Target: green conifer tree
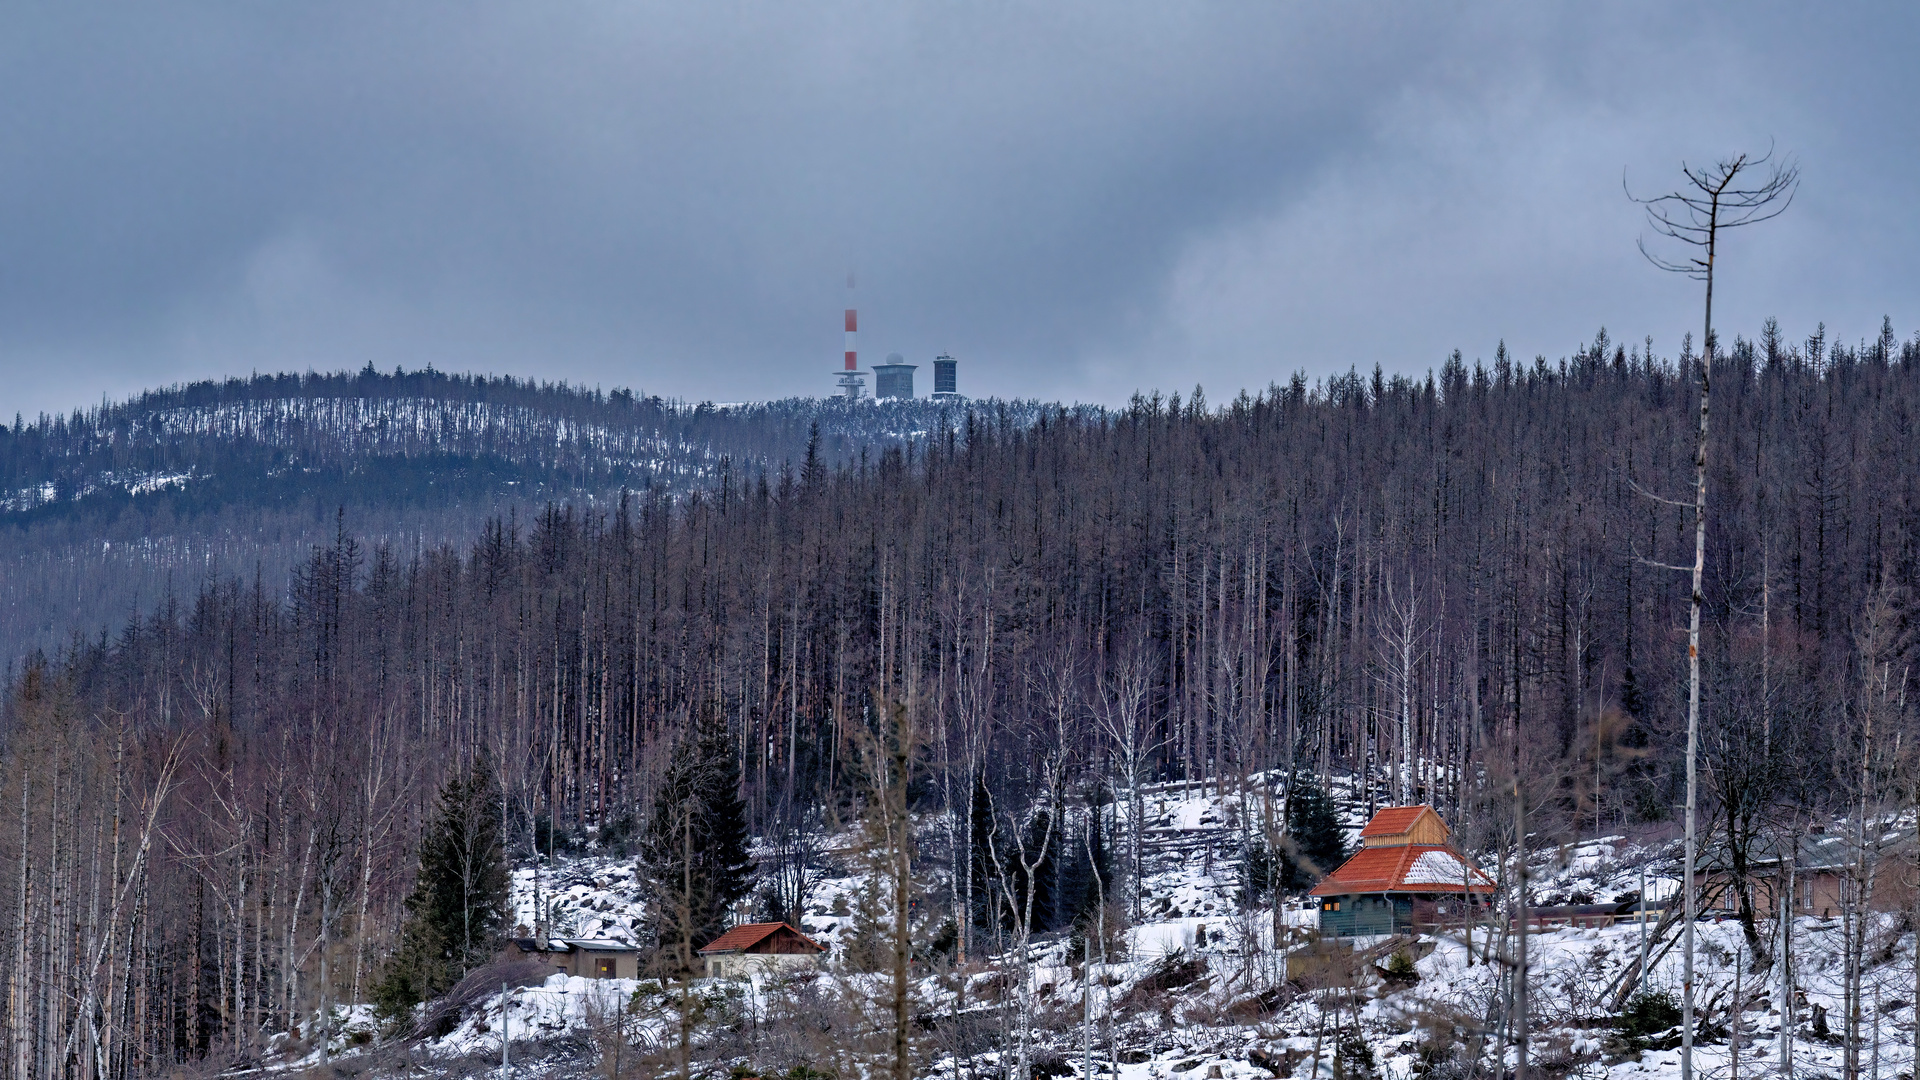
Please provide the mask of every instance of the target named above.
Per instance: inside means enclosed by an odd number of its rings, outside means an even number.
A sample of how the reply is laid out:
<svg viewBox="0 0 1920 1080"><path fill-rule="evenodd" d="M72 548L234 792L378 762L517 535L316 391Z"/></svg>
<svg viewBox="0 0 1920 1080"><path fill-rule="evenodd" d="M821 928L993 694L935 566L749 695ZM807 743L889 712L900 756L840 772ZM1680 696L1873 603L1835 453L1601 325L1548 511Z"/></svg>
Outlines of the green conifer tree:
<svg viewBox="0 0 1920 1080"><path fill-rule="evenodd" d="M1280 888L1283 893L1297 892L1310 887L1321 877L1337 868L1345 857L1344 835L1334 802L1310 777L1296 776L1289 789L1286 812L1286 835L1279 867Z"/></svg>
<svg viewBox="0 0 1920 1080"><path fill-rule="evenodd" d="M841 960L850 971L869 973L887 970L892 954L893 919L887 899L886 860L884 852L867 857L850 916L848 929L842 935Z"/></svg>
<svg viewBox="0 0 1920 1080"><path fill-rule="evenodd" d="M397 949L384 966L374 992L376 1006L388 1017L404 1016L414 1005L442 994L469 971L487 961L496 949L506 921L509 879L499 827L498 792L490 763L483 757L448 779L439 794L437 814L420 842L417 884L405 903L409 914Z"/></svg>
<svg viewBox="0 0 1920 1080"><path fill-rule="evenodd" d="M694 950L726 930L730 908L751 889L745 806L739 796L740 779L737 762L722 722L709 718L680 740L659 790L641 845L639 868L647 886L656 940L664 952L672 952L687 938Z"/></svg>

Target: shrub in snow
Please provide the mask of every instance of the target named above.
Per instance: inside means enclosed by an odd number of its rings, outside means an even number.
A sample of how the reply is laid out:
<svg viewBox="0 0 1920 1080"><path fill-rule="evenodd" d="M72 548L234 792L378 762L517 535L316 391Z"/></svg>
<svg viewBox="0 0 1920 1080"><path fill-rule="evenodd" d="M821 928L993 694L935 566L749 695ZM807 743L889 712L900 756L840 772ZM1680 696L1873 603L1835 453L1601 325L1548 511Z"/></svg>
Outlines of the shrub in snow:
<svg viewBox="0 0 1920 1080"><path fill-rule="evenodd" d="M1674 1033L1682 1019L1681 1008L1669 992L1651 990L1632 995L1618 1020L1618 1027L1630 1045L1636 1049L1670 1049L1679 1044L1679 1036Z"/></svg>
<svg viewBox="0 0 1920 1080"><path fill-rule="evenodd" d="M1191 985L1207 975L1206 961L1188 955L1184 950L1175 950L1158 961L1146 976L1136 983L1120 1003L1121 1007L1151 1008L1159 1004L1162 997L1171 991Z"/></svg>
<svg viewBox="0 0 1920 1080"><path fill-rule="evenodd" d="M1339 1080L1373 1080L1379 1073L1373 1049L1359 1031L1348 1029L1339 1035L1333 1060L1335 1077Z"/></svg>
<svg viewBox="0 0 1920 1080"><path fill-rule="evenodd" d="M1410 953L1405 950L1398 950L1391 955L1384 969L1387 980L1392 983L1404 986L1419 982L1419 975L1416 969L1414 960Z"/></svg>

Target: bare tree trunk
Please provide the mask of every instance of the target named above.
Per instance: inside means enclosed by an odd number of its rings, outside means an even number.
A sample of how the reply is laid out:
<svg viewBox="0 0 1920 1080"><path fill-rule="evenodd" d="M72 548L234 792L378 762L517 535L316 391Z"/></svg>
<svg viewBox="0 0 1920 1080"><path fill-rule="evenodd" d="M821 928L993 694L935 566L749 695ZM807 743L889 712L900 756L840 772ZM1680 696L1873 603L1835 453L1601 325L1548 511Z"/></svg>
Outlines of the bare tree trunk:
<svg viewBox="0 0 1920 1080"><path fill-rule="evenodd" d="M1734 961L1734 973L1733 994L1728 1020L1729 1080L1739 1080L1741 1029L1744 1008L1743 987L1743 977L1745 964L1743 939L1736 947Z"/></svg>
<svg viewBox="0 0 1920 1080"><path fill-rule="evenodd" d="M1044 860L1057 824L1051 812L1033 858L1029 860L1024 835L1018 816L1010 810L1006 813L1025 883L1024 895L1019 897L1005 869L1001 869L999 884L1011 910L1016 913L1014 949L1017 955L1019 978L1016 1041L1017 1048L1015 1077L1024 1080L1030 1076L1030 1048L1032 1021L1032 974L1030 966L1030 944L1036 872ZM989 836L990 854L996 866L1002 865L992 841Z"/></svg>
<svg viewBox="0 0 1920 1080"><path fill-rule="evenodd" d="M1771 219L1787 209L1797 185L1797 169L1789 163L1775 163L1766 179L1756 187L1741 188L1734 185L1743 171L1768 161L1772 154L1754 160L1743 154L1707 168L1682 168L1692 189L1640 201L1655 232L1701 252L1683 261L1665 261L1648 252L1643 241L1641 251L1656 267L1705 281L1703 333L1699 355L1700 394L1698 435L1695 448L1695 547L1689 606L1689 680L1684 873L1685 907L1681 1080L1693 1080L1695 970L1697 754L1700 686L1700 634L1706 534L1707 455L1711 367L1714 350L1712 323L1713 284L1718 232Z"/></svg>
<svg viewBox="0 0 1920 1080"><path fill-rule="evenodd" d="M28 997L29 975L29 935L32 894L29 803L30 784L24 770L21 777L20 832L20 857L18 881L18 908L15 929L17 935L14 970L9 981L9 1032L13 1051L12 1076L17 1080L27 1080L31 1075L31 1024Z"/></svg>
<svg viewBox="0 0 1920 1080"><path fill-rule="evenodd" d="M1525 788L1520 778L1518 752L1516 747L1514 788L1516 845L1517 851L1515 881L1516 888L1515 921L1517 932L1516 958L1511 975L1513 982L1513 1011L1514 1037L1517 1050L1515 1080L1527 1080L1530 1038L1528 989L1529 957L1528 868L1527 859L1526 804Z"/></svg>
<svg viewBox="0 0 1920 1080"><path fill-rule="evenodd" d="M911 935L911 825L908 804L911 759L915 737L911 703L892 705L893 730L883 788L886 838L890 846L889 859L892 880L894 928L892 947L892 1054L891 1071L895 1080L912 1080L911 1059L910 971Z"/></svg>
<svg viewBox="0 0 1920 1080"><path fill-rule="evenodd" d="M680 930L678 945L680 976L680 1005L677 1029L677 1060L682 1080L693 1080L690 1057L692 1017L691 987L692 971L692 919L693 897L692 872L692 812L683 809L682 842L683 891L679 914Z"/></svg>
<svg viewBox="0 0 1920 1080"><path fill-rule="evenodd" d="M1395 597L1390 582L1387 587L1386 603L1391 624L1384 627L1393 665L1398 713L1397 764L1394 791L1395 800L1402 805L1412 805L1416 797L1412 696L1415 664L1419 658L1417 654L1418 605L1410 581L1404 603Z"/></svg>
<svg viewBox="0 0 1920 1080"><path fill-rule="evenodd" d="M1685 903L1681 1080L1692 1080L1696 978L1695 973L1695 925L1697 913L1696 865L1697 847L1697 793L1698 721L1701 680L1700 669L1700 634L1706 538L1707 457L1711 358L1711 275L1707 285L1707 333L1700 361L1700 392L1699 425L1694 458L1696 476L1695 499L1695 546L1689 605L1689 680L1686 764L1685 838L1683 880Z"/></svg>
<svg viewBox="0 0 1920 1080"><path fill-rule="evenodd" d="M1848 1080L1858 1080L1861 1070L1859 1041L1863 1014L1865 944L1871 919L1870 900L1877 868L1877 853L1870 851L1866 822L1874 802L1874 744L1879 706L1886 696L1887 668L1879 659L1885 646L1886 613L1877 599L1869 608L1868 625L1863 648L1867 678L1861 697L1863 732L1858 782L1859 787L1854 826L1855 861L1853 887L1846 909L1846 961L1845 1074Z"/></svg>
<svg viewBox="0 0 1920 1080"><path fill-rule="evenodd" d="M1783 1077L1791 1077L1793 1073L1794 1006L1792 950L1795 909L1796 870L1800 839L1797 826L1789 834L1785 873L1785 889L1777 905L1778 917L1778 942L1775 963L1775 1006L1779 1016L1778 1059L1777 1072Z"/></svg>
<svg viewBox="0 0 1920 1080"><path fill-rule="evenodd" d="M1093 1033L1094 944L1098 941L1102 966L1105 962L1104 918L1105 910L1104 884L1095 854L1093 839L1098 823L1091 815L1099 813L1095 806L1091 811L1086 843L1090 871L1093 877L1096 893L1097 914L1094 938L1087 942L1082 960L1084 977L1083 1040L1084 1074L1085 1080L1094 1080L1093 1050Z"/></svg>

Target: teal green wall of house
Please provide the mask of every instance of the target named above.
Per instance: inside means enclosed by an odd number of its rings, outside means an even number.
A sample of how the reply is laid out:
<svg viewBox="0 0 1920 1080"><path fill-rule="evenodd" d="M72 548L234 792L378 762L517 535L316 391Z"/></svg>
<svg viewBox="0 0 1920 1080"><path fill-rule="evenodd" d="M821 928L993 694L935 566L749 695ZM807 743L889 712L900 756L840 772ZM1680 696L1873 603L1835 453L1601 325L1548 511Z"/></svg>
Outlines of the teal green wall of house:
<svg viewBox="0 0 1920 1080"><path fill-rule="evenodd" d="M1380 894L1322 897L1318 923L1321 934L1329 936L1368 936L1411 932L1413 926L1413 904L1411 898L1395 898ZM1338 910L1328 910L1328 904L1338 902Z"/></svg>

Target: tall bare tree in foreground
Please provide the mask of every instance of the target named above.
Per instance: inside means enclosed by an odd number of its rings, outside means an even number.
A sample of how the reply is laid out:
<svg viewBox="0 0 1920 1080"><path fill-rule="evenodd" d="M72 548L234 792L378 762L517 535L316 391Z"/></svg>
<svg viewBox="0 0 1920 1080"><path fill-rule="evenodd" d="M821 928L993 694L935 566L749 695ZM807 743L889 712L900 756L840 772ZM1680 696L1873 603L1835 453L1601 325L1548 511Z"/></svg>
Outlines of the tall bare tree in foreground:
<svg viewBox="0 0 1920 1080"><path fill-rule="evenodd" d="M910 679L905 700L889 700L876 693L874 729L856 728L853 735L868 772L870 806L868 825L875 866L889 893L886 962L890 975L888 1021L891 1033L887 1054L889 1076L902 1080L912 1078L912 942L913 844L910 788L921 739L914 710L913 685Z"/></svg>
<svg viewBox="0 0 1920 1080"><path fill-rule="evenodd" d="M1701 168L1681 164L1686 185L1676 191L1650 198L1628 197L1643 206L1653 232L1692 249L1676 260L1649 252L1643 237L1639 249L1658 268L1705 282L1705 314L1699 361L1699 424L1695 447L1694 554L1689 608L1689 678L1684 867L1686 904L1681 1065L1682 1080L1692 1080L1695 974L1695 886L1698 718L1700 694L1700 632L1706 541L1706 493L1710 382L1714 342L1712 327L1713 275L1720 231L1766 221L1785 211L1798 187L1798 167L1789 160L1774 160L1772 150L1756 159L1744 153Z"/></svg>

